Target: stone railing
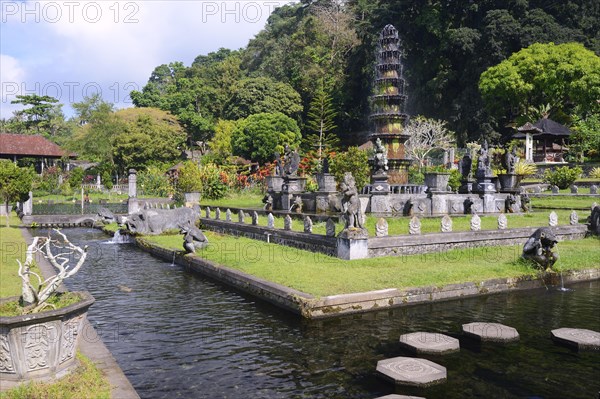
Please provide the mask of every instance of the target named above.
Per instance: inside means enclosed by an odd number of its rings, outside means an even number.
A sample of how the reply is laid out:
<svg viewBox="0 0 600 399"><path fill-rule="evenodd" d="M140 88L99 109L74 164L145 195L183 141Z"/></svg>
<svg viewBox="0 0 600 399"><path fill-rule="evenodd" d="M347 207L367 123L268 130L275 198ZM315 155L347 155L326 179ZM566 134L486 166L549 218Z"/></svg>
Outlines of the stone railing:
<svg viewBox="0 0 600 399"><path fill-rule="evenodd" d="M402 185L390 185L390 193L395 194L421 194L425 192L426 187L422 185L410 184L404 184ZM372 194L373 185L367 185L362 189L361 194Z"/></svg>
<svg viewBox="0 0 600 399"><path fill-rule="evenodd" d="M93 184L83 184L82 183L81 188L85 190L98 191L116 193L127 193L128 191L128 185L126 184L117 184L113 185L111 189L107 190L104 185L100 184L101 185Z"/></svg>
<svg viewBox="0 0 600 399"><path fill-rule="evenodd" d="M513 245L519 244L523 245L526 241L539 227L509 229L508 220L505 214L498 215L497 230L481 230L481 220L478 215L473 214L470 221L470 231L461 231L453 232L451 216L444 216L441 220L439 233L421 234L421 223L419 218L413 217L409 223L409 235L395 236L388 236L388 224L384 218L380 218L376 226L376 237L369 238L368 250L368 257L393 256L444 252L453 249ZM579 216L576 211L572 211L568 225L558 226L558 218L556 212L549 212L548 225L553 231L559 240L566 240L584 238L588 229L587 224L579 224Z"/></svg>
<svg viewBox="0 0 600 399"><path fill-rule="evenodd" d="M128 207L127 202L113 203L84 203L82 208L81 202L55 203L51 201L43 203L32 203L32 215L70 215L93 214L97 214L100 208L105 208L116 214L128 214Z"/></svg>
<svg viewBox="0 0 600 399"><path fill-rule="evenodd" d="M200 218L203 228L224 234L249 238L325 254L336 257L337 240L335 236L335 223L331 220L327 220L329 235L312 234L312 219L306 215L304 219L304 232L292 231L292 224L299 221L293 221L290 215L286 215L283 229L275 227L273 214L267 213L267 226L259 226L258 221L258 211L247 214L242 210L238 210L237 214L228 209L224 212L219 208L204 207L200 209Z"/></svg>
<svg viewBox="0 0 600 399"><path fill-rule="evenodd" d="M409 223L409 235L388 236L388 223L383 217L376 223L375 236L368 238L368 251L359 257L375 257L444 252L451 249L514 245L518 244L522 245L538 227L509 229L509 222L505 214L499 214L496 230L481 230L481 220L478 215L471 215L470 231L453 232L451 216L441 218L439 233L421 234L421 223L419 217L413 217ZM329 219L326 223L326 235L312 234L312 219L306 215L302 221L293 221L289 214L285 215L283 229L275 227L275 216L271 213L267 213L267 225L259 225L259 216L257 210L247 214L241 210L235 213L228 209L224 212L219 208L200 207L200 217L203 228L225 234L249 238L344 258L343 251L340 251L340 239L336 236L334 220ZM558 217L554 211L549 214L548 225L560 240L578 239L584 237L588 229L587 225L579 223L579 215L574 210L570 217L569 225L558 226ZM292 224L300 222L304 225L303 232L292 231Z"/></svg>

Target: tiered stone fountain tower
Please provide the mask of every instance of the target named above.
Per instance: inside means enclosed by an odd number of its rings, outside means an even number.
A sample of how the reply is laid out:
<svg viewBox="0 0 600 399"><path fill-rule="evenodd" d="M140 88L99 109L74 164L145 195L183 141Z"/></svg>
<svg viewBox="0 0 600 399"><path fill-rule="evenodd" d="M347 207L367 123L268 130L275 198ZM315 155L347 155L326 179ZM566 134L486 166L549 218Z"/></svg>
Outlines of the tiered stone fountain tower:
<svg viewBox="0 0 600 399"><path fill-rule="evenodd" d="M374 93L371 97L371 112L370 119L373 123L375 131L369 136L374 145L378 137L387 149L388 167L388 183L393 184L406 184L408 180L408 167L411 161L405 157L405 149L404 144L410 136L403 133L405 122L408 116L405 112L406 94L404 94L405 84L403 77L403 66L401 60L401 53L400 42L397 29L393 25L389 24L381 31L377 53L376 76L374 84Z"/></svg>

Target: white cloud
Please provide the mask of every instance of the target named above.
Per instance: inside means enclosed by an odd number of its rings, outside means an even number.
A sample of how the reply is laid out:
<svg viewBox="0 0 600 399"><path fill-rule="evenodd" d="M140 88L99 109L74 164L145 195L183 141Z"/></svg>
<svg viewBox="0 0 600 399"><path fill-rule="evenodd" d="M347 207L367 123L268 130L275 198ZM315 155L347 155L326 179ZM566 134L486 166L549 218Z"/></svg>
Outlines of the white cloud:
<svg viewBox="0 0 600 399"><path fill-rule="evenodd" d="M66 113L70 111L69 103L81 100L83 96L100 90L104 98L120 107L129 106L127 94L133 89L141 89L156 66L175 61L181 61L188 65L199 55L214 51L221 47L236 49L244 46L262 28L273 8L288 2L267 0L221 1L160 0L146 1L30 1L12 3L8 9L3 5L1 45L11 54L17 54L13 60L28 71L19 77L23 81L27 77L27 87L58 98L64 104Z"/></svg>
<svg viewBox="0 0 600 399"><path fill-rule="evenodd" d="M26 77L26 71L20 64L19 60L11 56L4 54L0 54L0 71L1 97L0 106L0 118L7 118L11 117L14 110L20 109L20 106L11 104L11 101L15 99L15 96L22 93L23 83Z"/></svg>

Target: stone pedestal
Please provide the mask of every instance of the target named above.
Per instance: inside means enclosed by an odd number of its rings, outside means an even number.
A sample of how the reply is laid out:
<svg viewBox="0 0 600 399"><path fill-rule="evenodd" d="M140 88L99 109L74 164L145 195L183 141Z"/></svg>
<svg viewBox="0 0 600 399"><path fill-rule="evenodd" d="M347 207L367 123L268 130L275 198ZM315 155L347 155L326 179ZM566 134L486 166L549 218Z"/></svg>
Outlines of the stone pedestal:
<svg viewBox="0 0 600 399"><path fill-rule="evenodd" d="M337 242L337 257L346 260L363 259L368 257L368 233L366 229L352 228L346 228L338 235Z"/></svg>
<svg viewBox="0 0 600 399"><path fill-rule="evenodd" d="M398 357L379 361L377 362L377 371L383 377L399 385L403 385L421 387L426 387L445 382L447 377L447 372L445 367L425 359L404 357Z"/></svg>
<svg viewBox="0 0 600 399"><path fill-rule="evenodd" d="M23 203L23 207L22 209L23 213L25 216L29 216L32 215L33 194L30 190L28 200Z"/></svg>
<svg viewBox="0 0 600 399"><path fill-rule="evenodd" d="M283 210L290 210L292 204L296 195L301 194L304 190L307 179L302 177L294 176L287 176L283 179L281 201L281 205Z"/></svg>
<svg viewBox="0 0 600 399"><path fill-rule="evenodd" d="M461 186L459 189L459 193L462 194L468 194L473 192L473 189L475 182L476 184L475 180L471 179L466 179L461 182Z"/></svg>
<svg viewBox="0 0 600 399"><path fill-rule="evenodd" d="M555 342L575 348L579 350L585 349L590 350L600 350L600 332L586 329L564 328L560 328L551 331L552 338Z"/></svg>
<svg viewBox="0 0 600 399"><path fill-rule="evenodd" d="M134 168L129 170L128 185L128 194L129 198L136 198L137 196L137 172Z"/></svg>
<svg viewBox="0 0 600 399"><path fill-rule="evenodd" d="M334 206L336 201L336 192L317 192L315 196L315 212L320 213L330 212L335 210Z"/></svg>
<svg viewBox="0 0 600 399"><path fill-rule="evenodd" d="M374 174L371 179L372 185L371 195L390 195L390 186L388 182L388 174Z"/></svg>
<svg viewBox="0 0 600 399"><path fill-rule="evenodd" d="M334 175L327 173L318 173L315 175L318 186L318 192L326 192L328 193L332 192L336 192L337 184Z"/></svg>
<svg viewBox="0 0 600 399"><path fill-rule="evenodd" d="M131 196L128 200L128 214L130 215L139 212L141 208L140 209L139 200L138 202L137 198L131 198Z"/></svg>
<svg viewBox="0 0 600 399"><path fill-rule="evenodd" d="M449 213L448 204L448 195L442 195L433 193L435 194L430 194L431 202L431 215L445 215Z"/></svg>
<svg viewBox="0 0 600 399"><path fill-rule="evenodd" d="M267 186L267 190L270 192L281 192L282 190L282 186L284 182L284 178L280 176L267 176L266 178Z"/></svg>
<svg viewBox="0 0 600 399"><path fill-rule="evenodd" d="M496 205L496 196L495 196L491 194L484 194L482 197L483 204L483 208L482 212L485 213L495 213L500 211Z"/></svg>
<svg viewBox="0 0 600 399"><path fill-rule="evenodd" d="M492 181L492 176L485 176L483 177L478 177L477 179L477 183L474 188L473 192L481 194L489 194L496 193L496 189L495 185Z"/></svg>
<svg viewBox="0 0 600 399"><path fill-rule="evenodd" d="M519 339L519 334L515 328L497 323L475 322L473 323L463 324L462 329L464 334L472 338L478 339L482 341L502 342L504 343L518 341Z"/></svg>
<svg viewBox="0 0 600 399"><path fill-rule="evenodd" d="M185 206L188 207L193 207L194 205L198 205L200 202L201 197L201 193L199 192L193 192L189 193L184 193L184 198Z"/></svg>

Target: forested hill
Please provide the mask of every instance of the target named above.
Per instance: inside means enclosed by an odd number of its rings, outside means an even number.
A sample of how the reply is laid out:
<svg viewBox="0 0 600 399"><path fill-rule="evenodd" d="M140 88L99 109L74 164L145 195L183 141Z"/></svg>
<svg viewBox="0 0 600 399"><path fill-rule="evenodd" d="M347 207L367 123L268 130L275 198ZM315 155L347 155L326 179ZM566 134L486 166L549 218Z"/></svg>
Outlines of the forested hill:
<svg viewBox="0 0 600 399"><path fill-rule="evenodd" d="M600 55L600 2L596 0L482 0L395 0L305 1L279 8L271 15L265 28L243 49L235 51L225 50L198 57L189 68L177 62L157 67L142 92L131 93L136 106L156 106L178 115L189 134L197 141L211 138L217 119L239 119L258 112L281 112L297 120L301 126L306 123L317 99L327 99L331 104L330 114L335 116L335 131L344 142L357 141L368 131L367 116L376 42L380 30L390 22L399 30L405 52L405 75L408 85L409 113L447 120L461 142L485 136L500 139L505 123L513 117L510 108L491 115L484 106L477 86L481 73L523 48L535 43L555 43L578 42Z"/></svg>

